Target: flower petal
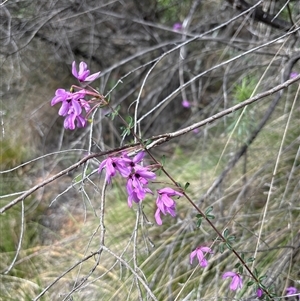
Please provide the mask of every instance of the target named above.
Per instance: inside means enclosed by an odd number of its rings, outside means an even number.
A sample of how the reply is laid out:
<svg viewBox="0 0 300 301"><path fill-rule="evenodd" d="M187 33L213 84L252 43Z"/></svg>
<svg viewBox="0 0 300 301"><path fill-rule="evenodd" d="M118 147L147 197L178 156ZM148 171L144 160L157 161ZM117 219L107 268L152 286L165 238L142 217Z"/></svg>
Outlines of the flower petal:
<svg viewBox="0 0 300 301"><path fill-rule="evenodd" d="M159 208L157 208L155 215L155 219L157 224L160 225L162 225L162 221L160 216L160 212L161 212Z"/></svg>

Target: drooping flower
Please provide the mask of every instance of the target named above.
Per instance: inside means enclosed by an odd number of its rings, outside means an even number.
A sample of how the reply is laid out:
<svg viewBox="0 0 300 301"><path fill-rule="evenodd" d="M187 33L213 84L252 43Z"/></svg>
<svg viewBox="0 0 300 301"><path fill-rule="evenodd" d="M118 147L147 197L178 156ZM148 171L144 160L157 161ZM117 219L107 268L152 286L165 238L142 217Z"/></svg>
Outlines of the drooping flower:
<svg viewBox="0 0 300 301"><path fill-rule="evenodd" d="M87 65L85 62L81 62L79 65L79 71L77 71L76 64L75 60L72 64L72 72L73 76L77 78L80 82L90 82L95 80L96 79L100 76L100 72L95 73L91 75L89 75L91 70L87 69Z"/></svg>
<svg viewBox="0 0 300 301"><path fill-rule="evenodd" d="M102 170L105 166L106 170L106 178L105 176L106 182L109 184L111 182L111 178L115 175L117 171L123 176L129 176L130 172L128 172L128 168L126 167L125 162L121 159L123 158L113 157L108 157L107 159L103 160L99 166L98 171L98 173L101 173Z"/></svg>
<svg viewBox="0 0 300 301"><path fill-rule="evenodd" d="M290 79L292 79L298 76L300 74L298 73L293 71L293 72L290 73Z"/></svg>
<svg viewBox="0 0 300 301"><path fill-rule="evenodd" d="M70 98L65 101L62 102L62 105L58 113L61 116L65 116L72 113L72 114L79 115L81 114L82 110L82 108L79 99L85 96L77 93L76 94L72 94Z"/></svg>
<svg viewBox="0 0 300 301"><path fill-rule="evenodd" d="M184 108L190 108L191 106L190 102L187 100L182 100L182 103L181 103Z"/></svg>
<svg viewBox="0 0 300 301"><path fill-rule="evenodd" d="M202 267L206 267L208 264L207 260L205 258L205 254L203 253L208 253L212 254L213 253L211 249L212 248L201 246L200 246L195 249L195 250L191 252L190 257L190 264L192 264L194 257L197 256L199 263L200 266Z"/></svg>
<svg viewBox="0 0 300 301"><path fill-rule="evenodd" d="M287 295L285 296L294 295L297 293L297 290L298 292L297 288L293 287L290 287L286 288Z"/></svg>
<svg viewBox="0 0 300 301"><path fill-rule="evenodd" d="M155 214L155 218L156 222L158 225L162 225L162 221L160 215L162 212L165 216L167 213L174 217L176 216L176 204L174 200L170 197L177 196L182 196L183 194L171 188L167 187L156 191L158 192L158 196L156 200L157 209Z"/></svg>
<svg viewBox="0 0 300 301"><path fill-rule="evenodd" d="M147 187L148 183L148 180L152 180L156 178L156 177L155 173L151 172L147 167L143 167L139 166L140 167L135 167L134 172L131 173L128 178L126 186L128 195L128 206L132 208L132 202L138 203L144 199L146 195L146 193L150 193L153 194L153 192Z"/></svg>
<svg viewBox="0 0 300 301"><path fill-rule="evenodd" d="M59 88L59 89L56 90L55 95L51 101L51 106L53 106L59 102L65 102L66 100L71 98L72 93L67 91L64 89Z"/></svg>
<svg viewBox="0 0 300 301"><path fill-rule="evenodd" d="M177 22L173 24L173 30L176 31L180 31L182 28L182 23L178 22Z"/></svg>
<svg viewBox="0 0 300 301"><path fill-rule="evenodd" d="M87 101L84 100L85 94L83 90L79 92L72 93L67 91L63 89L57 89L54 97L51 102L52 106L60 102L62 103L61 107L58 113L61 116L66 116L64 122L64 126L66 129L75 130L75 120L77 127L84 127L87 123L85 118L81 115L83 107L87 111L91 109Z"/></svg>
<svg viewBox="0 0 300 301"><path fill-rule="evenodd" d="M74 130L76 126L75 125L75 121L78 128L82 128L86 126L87 121L86 120L82 115L78 115L74 112L71 111L66 117L64 121L64 128L67 129Z"/></svg>
<svg viewBox="0 0 300 301"><path fill-rule="evenodd" d="M232 279L230 286L230 289L233 290L237 290L238 288L242 288L242 284L243 285L241 276L237 273L233 272L225 272L222 277L224 279L231 277Z"/></svg>
<svg viewBox="0 0 300 301"><path fill-rule="evenodd" d="M259 298L263 296L264 291L260 288L258 288L257 291L257 297Z"/></svg>
<svg viewBox="0 0 300 301"><path fill-rule="evenodd" d="M126 162L130 168L134 168L136 165L142 161L145 155L145 153L144 151L140 151L140 152L136 154L133 158L130 158L127 153L123 153L122 157L125 163Z"/></svg>

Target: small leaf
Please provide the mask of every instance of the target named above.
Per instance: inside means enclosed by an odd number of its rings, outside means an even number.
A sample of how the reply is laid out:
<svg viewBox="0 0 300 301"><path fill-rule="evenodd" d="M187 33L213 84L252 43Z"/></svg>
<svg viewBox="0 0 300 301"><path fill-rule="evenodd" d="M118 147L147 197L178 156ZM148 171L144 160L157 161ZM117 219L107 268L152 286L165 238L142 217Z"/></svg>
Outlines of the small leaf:
<svg viewBox="0 0 300 301"><path fill-rule="evenodd" d="M213 207L213 206L208 207L205 211L205 215L208 215L211 211L212 213Z"/></svg>
<svg viewBox="0 0 300 301"><path fill-rule="evenodd" d="M190 185L190 183L188 182L186 182L184 187L184 191L188 190L187 189Z"/></svg>
<svg viewBox="0 0 300 301"><path fill-rule="evenodd" d="M127 116L126 120L128 124L128 127L129 129L133 127L133 118L131 116Z"/></svg>
<svg viewBox="0 0 300 301"><path fill-rule="evenodd" d="M227 228L223 231L223 235L226 239L229 233L229 230Z"/></svg>
<svg viewBox="0 0 300 301"><path fill-rule="evenodd" d="M201 226L202 222L202 217L199 217L197 223L197 227L199 228Z"/></svg>
<svg viewBox="0 0 300 301"><path fill-rule="evenodd" d="M150 139L145 139L143 142L145 146L146 146L152 143L152 140Z"/></svg>
<svg viewBox="0 0 300 301"><path fill-rule="evenodd" d="M254 283L254 281L248 281L247 286L249 287L253 285Z"/></svg>
<svg viewBox="0 0 300 301"><path fill-rule="evenodd" d="M263 276L262 276L258 278L260 282L261 282L268 277L265 275Z"/></svg>
<svg viewBox="0 0 300 301"><path fill-rule="evenodd" d="M230 242L232 242L236 240L236 237L233 235L230 236L226 239Z"/></svg>
<svg viewBox="0 0 300 301"><path fill-rule="evenodd" d="M253 257L249 257L251 258L248 258L246 262L249 263L256 261L255 260L255 258Z"/></svg>
<svg viewBox="0 0 300 301"><path fill-rule="evenodd" d="M206 217L209 219L215 219L215 216L213 215L207 215Z"/></svg>
<svg viewBox="0 0 300 301"><path fill-rule="evenodd" d="M238 270L240 275L241 274L243 273L243 266L240 266Z"/></svg>
<svg viewBox="0 0 300 301"><path fill-rule="evenodd" d="M232 249L231 245L227 242L225 243L228 249L231 250L232 250Z"/></svg>
<svg viewBox="0 0 300 301"><path fill-rule="evenodd" d="M224 252L224 247L225 245L223 243L219 245L219 250L221 254Z"/></svg>
<svg viewBox="0 0 300 301"><path fill-rule="evenodd" d="M241 263L237 263L234 267L235 269L236 267L236 269L240 267Z"/></svg>

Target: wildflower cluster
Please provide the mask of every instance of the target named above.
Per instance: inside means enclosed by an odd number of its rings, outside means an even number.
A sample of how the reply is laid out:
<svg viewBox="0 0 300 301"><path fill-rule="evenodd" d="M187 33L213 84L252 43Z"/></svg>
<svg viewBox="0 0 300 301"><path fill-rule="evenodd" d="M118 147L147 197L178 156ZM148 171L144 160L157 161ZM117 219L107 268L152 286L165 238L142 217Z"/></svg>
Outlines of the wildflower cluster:
<svg viewBox="0 0 300 301"><path fill-rule="evenodd" d="M126 188L128 196L128 206L131 207L133 203L139 203L144 200L147 194L154 194L152 190L148 186L150 181L156 179L156 174L151 170L151 166L143 166L139 164L144 158L146 152L140 151L134 158L130 158L127 153L123 153L120 157L109 157L106 159L99 165L98 171L100 174L105 167L106 171L106 175L105 178L107 183L111 183L111 179L118 173L123 177L127 179ZM176 216L176 202L170 197L178 196L182 196L183 194L169 187L167 187L157 190L158 195L156 201L157 209L155 215L155 219L158 225L162 225L162 221L160 215L161 213L165 215L169 214L174 217Z"/></svg>
<svg viewBox="0 0 300 301"><path fill-rule="evenodd" d="M65 117L64 123L64 127L67 129L74 130L76 127L81 128L86 126L88 113L91 111L91 105L90 107L91 100L87 101L86 96L94 94L84 88L74 86L71 89L71 91L67 91L61 88L57 89L53 98L51 102L51 106L53 106L60 102L62 103L61 107L58 113L61 116ZM90 75L89 76L90 72L87 68L87 64L82 61L79 65L79 71L77 71L75 62L73 62L72 67L72 74L81 82L90 82L94 80L100 76L100 72ZM85 111L86 115L84 117L83 112ZM74 87L78 90L74 92Z"/></svg>
<svg viewBox="0 0 300 301"><path fill-rule="evenodd" d="M73 131L76 127L81 128L86 126L87 122L87 117L94 108L102 104L106 105L107 103L104 98L95 90L88 85L100 76L100 72L95 73L90 75L90 71L85 62L80 62L78 71L75 62L72 63L72 75L81 83L80 87L73 85L69 92L61 88L57 89L51 103L52 106L61 103L58 115L65 117L64 127ZM101 173L105 168L105 183L111 184L112 180L117 174L126 179L127 202L130 209L134 203L140 203L145 199L147 194L154 195L154 193L149 187L150 182L156 179L156 175L153 170L158 166L145 166L142 164L145 156L145 152L141 151L131 158L126 151L117 156L110 156L100 163L97 173ZM183 196L182 192L169 187L164 187L156 191L157 195L156 200L156 210L154 216L155 220L158 225L162 225L162 215L167 215L176 216L176 206L175 197L179 198ZM205 246L199 246L190 253L190 263L191 265L196 257L200 266L204 268L208 266L207 254L213 254L212 248ZM231 280L229 288L234 291L243 287L243 280L241 275L243 271L243 268L239 262L234 268L239 268L238 272L230 271L225 272L222 276L223 279L231 278ZM255 281L248 282L247 287L255 283L256 294L258 298L263 297L266 288L261 282L265 276L259 277L254 276L248 269ZM228 236L227 228L222 239L230 250L230 243L234 238L234 236ZM210 219L215 217L209 214L212 209L212 206L204 214L200 214L200 226L202 218ZM287 296L293 295L299 295L298 290L293 287L286 288ZM174 32L182 30L182 23L175 23L173 27ZM187 100L183 100L181 105L185 108L191 108L192 104ZM296 72L290 74L291 79L298 75ZM91 108L91 104L97 101L97 105ZM243 255L240 259L245 267ZM250 257L248 260L254 261ZM197 132L198 128L193 131Z"/></svg>

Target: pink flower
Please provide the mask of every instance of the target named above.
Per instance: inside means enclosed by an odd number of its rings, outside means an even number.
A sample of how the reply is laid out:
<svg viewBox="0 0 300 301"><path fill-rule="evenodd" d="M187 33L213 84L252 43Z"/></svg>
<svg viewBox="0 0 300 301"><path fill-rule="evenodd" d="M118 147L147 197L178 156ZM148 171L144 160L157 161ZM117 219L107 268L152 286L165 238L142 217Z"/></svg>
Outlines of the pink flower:
<svg viewBox="0 0 300 301"><path fill-rule="evenodd" d="M82 93L74 93L68 92L63 89L57 89L55 93L55 97L53 98L51 102L51 106L53 106L59 102L62 102L62 105L59 111L59 115L61 116L65 116L70 113L74 113L76 115L80 115L82 110L81 106L79 102L79 99L84 97L85 95Z"/></svg>
<svg viewBox="0 0 300 301"><path fill-rule="evenodd" d="M291 72L290 75L290 79L292 79L298 76L299 74L296 72Z"/></svg>
<svg viewBox="0 0 300 301"><path fill-rule="evenodd" d="M176 204L174 200L170 197L177 196L182 196L183 194L171 188L166 187L157 191L158 192L158 196L156 201L157 209L155 214L155 218L158 225L162 225L162 221L159 213L163 213L164 215L169 214L174 217L176 216Z"/></svg>
<svg viewBox="0 0 300 301"><path fill-rule="evenodd" d="M99 166L98 171L98 173L101 173L102 170L105 166L106 170L106 178L105 176L106 182L109 184L111 182L111 178L116 175L117 170L122 176L126 177L129 176L130 172L127 167L123 159L122 158L114 157L108 157L107 159L103 160Z"/></svg>
<svg viewBox="0 0 300 301"><path fill-rule="evenodd" d="M212 254L213 253L211 249L212 248L207 247L199 246L190 254L190 264L192 264L194 257L197 256L199 263L201 267L205 267L209 264L208 263L204 256L206 255L203 253L208 253Z"/></svg>
<svg viewBox="0 0 300 301"><path fill-rule="evenodd" d="M287 295L285 296L294 295L297 293L297 290L298 292L297 288L293 287L289 287L286 289Z"/></svg>
<svg viewBox="0 0 300 301"><path fill-rule="evenodd" d="M190 108L191 106L190 102L187 100L182 100L182 103L181 103L184 108Z"/></svg>
<svg viewBox="0 0 300 301"><path fill-rule="evenodd" d="M85 62L81 62L79 65L79 71L77 72L76 64L75 60L72 64L72 72L73 76L77 78L80 82L89 82L93 81L99 77L100 76L100 72L95 73L91 75L88 74L90 74L90 70L87 69L87 65Z"/></svg>
<svg viewBox="0 0 300 301"><path fill-rule="evenodd" d="M142 161L145 155L145 153L144 151L140 151L137 155L132 158L129 157L127 153L123 153L122 157L123 161L127 164L129 170L129 174L133 168L140 165L136 165Z"/></svg>
<svg viewBox="0 0 300 301"><path fill-rule="evenodd" d="M66 129L74 130L76 126L75 125L75 121L77 126L80 128L85 126L87 122L82 113L82 108L84 108L86 112L90 110L90 106L87 101L83 99L85 96L85 91L83 90L73 93L67 91L63 89L57 89L53 98L51 102L51 107L60 102L62 103L61 107L58 113L61 116L65 116L64 125Z"/></svg>
<svg viewBox="0 0 300 301"><path fill-rule="evenodd" d="M260 288L258 288L257 291L257 297L259 298L263 296L263 290Z"/></svg>
<svg viewBox="0 0 300 301"><path fill-rule="evenodd" d="M138 203L144 199L146 195L146 193L150 193L153 194L151 190L147 187L148 183L148 180L152 180L156 178L156 177L155 173L151 172L147 167L138 166L140 167L135 167L135 171L129 175L126 186L127 191L128 195L128 206L132 208L132 202Z"/></svg>
<svg viewBox="0 0 300 301"><path fill-rule="evenodd" d="M72 109L71 109L66 117L64 121L64 128L67 129L74 130L76 126L75 125L75 121L78 128L82 128L86 126L87 121L86 120L82 115L77 115L74 111L73 113Z"/></svg>
<svg viewBox="0 0 300 301"><path fill-rule="evenodd" d="M173 29L175 31L180 31L182 28L182 23L178 22L176 22L175 24L174 22Z"/></svg>
<svg viewBox="0 0 300 301"><path fill-rule="evenodd" d="M231 277L232 279L230 286L230 289L233 290L237 290L238 288L242 288L243 282L242 284L242 279L240 275L234 272L225 272L222 277L224 279Z"/></svg>

